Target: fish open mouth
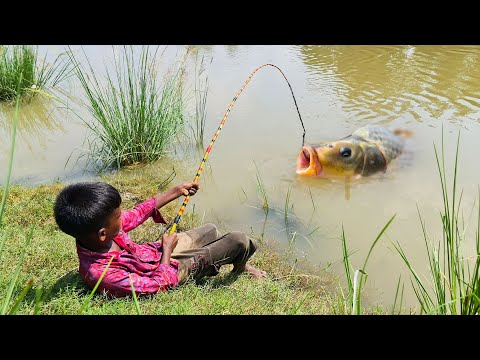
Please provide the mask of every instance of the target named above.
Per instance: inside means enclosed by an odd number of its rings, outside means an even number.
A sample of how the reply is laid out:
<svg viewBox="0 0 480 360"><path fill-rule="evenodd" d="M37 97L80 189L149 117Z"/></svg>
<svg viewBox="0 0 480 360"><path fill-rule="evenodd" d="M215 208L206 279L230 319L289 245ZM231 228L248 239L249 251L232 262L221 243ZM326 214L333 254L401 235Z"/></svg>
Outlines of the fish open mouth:
<svg viewBox="0 0 480 360"><path fill-rule="evenodd" d="M313 147L309 146L303 146L298 156L297 161L297 168L296 173L301 175L310 176L317 176L321 174L322 168L317 156Z"/></svg>

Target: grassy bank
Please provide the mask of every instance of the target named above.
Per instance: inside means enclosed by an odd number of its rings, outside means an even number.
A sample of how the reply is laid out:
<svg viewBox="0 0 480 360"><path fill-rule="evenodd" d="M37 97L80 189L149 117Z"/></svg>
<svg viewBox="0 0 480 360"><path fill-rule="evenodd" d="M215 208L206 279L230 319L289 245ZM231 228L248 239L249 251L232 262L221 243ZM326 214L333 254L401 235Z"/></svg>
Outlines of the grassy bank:
<svg viewBox="0 0 480 360"><path fill-rule="evenodd" d="M338 281L331 274L325 273L308 263L292 265L275 244L266 241L259 245L259 250L251 259L253 264L269 273L268 279L261 281L253 281L245 274L237 278L229 275L229 267L225 265L218 276L203 280L198 284L188 283L167 293L162 293L150 298L139 298L139 306L142 314L340 314L349 313L338 291ZM57 183L30 188L19 186L11 187L4 216L5 230L8 234L0 260L0 298L4 298L10 279L32 224L36 225L31 242L27 249L14 296L18 296L23 286L30 278L33 284L17 311L21 314L34 314L36 294L39 288L43 288L40 305L36 307L39 314L77 314L90 293L83 285L77 271L78 263L74 240L60 231L55 224L52 212L54 200L64 184ZM138 172L128 169L120 173L103 178L119 189L124 200L122 207L129 208L154 194L161 183L168 188L164 181L168 174L162 174L157 170ZM85 314L137 314L133 299L122 299L108 300L104 295L94 295ZM159 234L159 226L148 220L145 224L131 232L131 238L138 242L155 240ZM167 221L172 220L178 210L177 204L171 204L162 212ZM180 224L183 229L199 224L187 213Z"/></svg>

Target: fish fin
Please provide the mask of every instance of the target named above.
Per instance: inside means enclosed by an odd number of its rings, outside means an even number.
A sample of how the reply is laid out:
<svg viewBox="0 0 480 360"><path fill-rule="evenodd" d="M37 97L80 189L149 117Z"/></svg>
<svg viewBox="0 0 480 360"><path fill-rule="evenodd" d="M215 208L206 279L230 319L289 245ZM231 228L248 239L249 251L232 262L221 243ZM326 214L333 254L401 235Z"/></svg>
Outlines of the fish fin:
<svg viewBox="0 0 480 360"><path fill-rule="evenodd" d="M395 135L401 136L405 138L408 138L413 136L413 131L406 129L399 128L394 130L393 131Z"/></svg>

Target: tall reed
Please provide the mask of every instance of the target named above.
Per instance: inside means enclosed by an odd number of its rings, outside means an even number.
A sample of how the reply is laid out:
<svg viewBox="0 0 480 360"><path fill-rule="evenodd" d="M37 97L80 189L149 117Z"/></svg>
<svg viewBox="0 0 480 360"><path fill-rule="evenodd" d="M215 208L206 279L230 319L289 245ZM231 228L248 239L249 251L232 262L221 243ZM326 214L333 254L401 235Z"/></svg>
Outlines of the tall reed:
<svg viewBox="0 0 480 360"><path fill-rule="evenodd" d="M420 275L415 271L406 254L398 241L394 245L410 271L413 278L411 283L420 306L421 313L432 314L479 314L480 306L480 189L478 197L478 210L476 232L474 239L476 252L471 256L462 255L461 245L466 243L469 239L466 234L466 229L463 219L459 219L461 207L462 193L457 198L457 187L458 161L460 138L460 131L458 134L451 191L449 192L446 176L445 162L444 137L442 128L441 153L441 160L434 143L434 148L437 166L439 173L443 203L443 209L440 213L442 225L442 240L435 246L429 238L425 223L417 207L424 240L428 256L430 274L430 278L428 282L423 281Z"/></svg>
<svg viewBox="0 0 480 360"><path fill-rule="evenodd" d="M168 73L160 84L156 70L159 46L152 50L149 46L143 46L138 49L132 46L123 46L120 51L114 50L114 62L110 68L106 68L105 81L101 79L84 53L88 66L88 70L82 65L72 51L68 53L87 99L84 104L93 116L93 121L83 119L92 131L94 137L89 139L91 152L89 159L100 169L112 166L116 168L137 163L152 162L165 155L169 144L175 141L175 136L183 129L185 104L183 98L183 86L184 60Z"/></svg>

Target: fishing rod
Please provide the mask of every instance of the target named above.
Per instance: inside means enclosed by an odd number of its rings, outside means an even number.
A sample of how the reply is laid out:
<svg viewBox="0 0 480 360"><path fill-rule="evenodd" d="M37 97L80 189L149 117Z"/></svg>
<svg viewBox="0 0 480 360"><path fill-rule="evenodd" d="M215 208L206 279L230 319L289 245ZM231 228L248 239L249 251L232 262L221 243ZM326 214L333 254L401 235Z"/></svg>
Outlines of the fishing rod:
<svg viewBox="0 0 480 360"><path fill-rule="evenodd" d="M306 132L292 88L288 80L283 72L280 68L273 64L268 63L257 67L247 79L242 86L233 99L228 108L222 120L209 145L206 150L203 158L198 169L195 177L193 182L198 184L198 180L203 170L205 163L212 148L230 112L239 96L240 95L255 73L262 68L267 66L271 66L279 70L282 75L286 81L289 87L293 97L294 101L300 120L303 130L302 143L302 147L303 147ZM177 215L174 220L173 224L168 234L173 234L175 231L182 215L190 199L190 195L187 195Z"/></svg>

